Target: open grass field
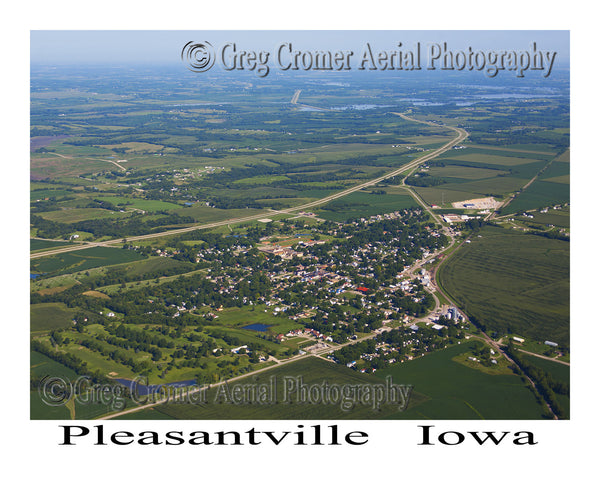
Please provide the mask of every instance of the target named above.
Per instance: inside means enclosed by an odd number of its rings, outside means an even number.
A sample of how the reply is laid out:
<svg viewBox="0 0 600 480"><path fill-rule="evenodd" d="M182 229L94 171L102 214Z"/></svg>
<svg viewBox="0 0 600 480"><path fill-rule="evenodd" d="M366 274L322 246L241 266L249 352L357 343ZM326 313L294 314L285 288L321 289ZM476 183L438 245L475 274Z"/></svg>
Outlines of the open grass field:
<svg viewBox="0 0 600 480"><path fill-rule="evenodd" d="M487 227L480 231L481 237L473 236L472 242L455 251L449 259L440 266L438 274L440 284L468 314L487 326L489 331L516 332L541 340L551 340L562 344L569 343L569 242L520 233L502 228Z"/></svg>
<svg viewBox="0 0 600 480"><path fill-rule="evenodd" d="M107 247L93 247L85 250L64 253L32 260L31 265L32 272L37 273L54 274L59 273L63 274L76 272L96 267L110 265L120 264L143 259L141 255L131 250Z"/></svg>
<svg viewBox="0 0 600 480"><path fill-rule="evenodd" d="M293 329L302 327L291 319L285 314L274 315L271 308L266 313L264 309L248 307L238 308L233 307L225 309L217 313L218 317L213 323L228 327L239 328L256 323L261 323L269 326L267 333L275 334L286 333ZM252 334L254 331L246 329L242 332Z"/></svg>

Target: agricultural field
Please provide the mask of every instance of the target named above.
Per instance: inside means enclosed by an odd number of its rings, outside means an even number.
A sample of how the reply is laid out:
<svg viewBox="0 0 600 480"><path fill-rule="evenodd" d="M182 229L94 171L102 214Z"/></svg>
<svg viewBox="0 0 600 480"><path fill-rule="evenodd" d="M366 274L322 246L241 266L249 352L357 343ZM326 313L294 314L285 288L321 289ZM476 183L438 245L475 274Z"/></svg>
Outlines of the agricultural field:
<svg viewBox="0 0 600 480"><path fill-rule="evenodd" d="M158 412L173 419L265 419L273 420L294 419L375 419L399 409L397 404L383 405L380 410L373 409L371 405L357 404L345 412L339 403L319 404L311 404L307 402L295 401L293 395L289 404L283 401L286 382L291 379L309 385L322 385L325 381L330 385L385 385L385 380L374 376L364 375L342 366L314 357L308 357L271 370L257 373L245 379L229 383L230 389L239 384L251 385L255 384L274 385L273 402L236 405L224 402L215 387L207 395L205 403L198 405L168 405L154 407ZM137 418L147 418L140 412ZM154 412L150 412L150 418L156 418Z"/></svg>
<svg viewBox="0 0 600 480"><path fill-rule="evenodd" d="M478 335L477 326L442 325L437 332L424 324L434 308L449 306L443 294L426 289L425 271L438 274L437 282L467 316L488 331L569 344L569 242L525 233L552 234L569 227L569 114L568 77L558 76L551 96L537 86L528 87L523 98L511 96L522 84L508 81L491 88L428 79L398 90L397 78L349 76L342 82L328 82L316 74L292 81L274 76L250 82L195 76L193 82L169 67L159 72L100 68L92 75L81 67L51 69L37 65L31 71L30 250L30 329L32 356L32 418L96 418L110 411L104 406L78 405L75 400L46 411L33 387L43 373L89 374L101 382L127 381L143 374L154 384L180 382L250 384L276 377L279 396L286 376L314 383L383 385L388 375L396 382L415 386L406 412L389 405L377 410L363 404L345 412L337 406L275 403L267 405L164 405L125 416L134 419L306 419L538 419L545 413L535 396L499 355L496 366L469 364L472 345L463 335ZM501 215L535 209L532 216L497 217L490 220L504 227L484 226L482 221L445 225L422 202L450 209L452 202L492 196L499 202L512 198ZM420 345L395 345L384 353L361 353L351 359L373 375L310 354L347 346L368 347L384 324L409 336L406 319L421 327ZM69 246L86 247L67 252L45 250ZM460 143L442 153L436 149L460 139ZM382 179L406 165L394 178ZM559 203L562 209L541 210Z"/></svg>
<svg viewBox="0 0 600 480"><path fill-rule="evenodd" d="M555 379L570 385L570 367L556 362L533 356L523 355L527 362L541 369ZM566 394L557 394L556 396L559 403L567 413L570 411L570 397Z"/></svg>
<svg viewBox="0 0 600 480"><path fill-rule="evenodd" d="M120 248L100 247L93 247L88 249L72 252L67 252L37 259L31 260L31 272L46 275L52 275L73 273L105 265L111 265L139 260L143 258L140 254L133 251Z"/></svg>
<svg viewBox="0 0 600 480"><path fill-rule="evenodd" d="M387 194L379 194L363 192L356 192L346 196L341 199L330 202L318 212L318 217L328 220L339 222L344 222L351 219L364 218L374 215L381 215L417 205L416 201L408 192L402 191L390 191L382 190Z"/></svg>
<svg viewBox="0 0 600 480"><path fill-rule="evenodd" d="M30 312L30 330L32 334L37 334L70 326L76 311L67 307L61 303L43 303L39 304L31 305Z"/></svg>
<svg viewBox="0 0 600 480"><path fill-rule="evenodd" d="M37 239L30 239L30 251L34 251L48 249L63 246L69 245L69 242L59 241L52 241Z"/></svg>
<svg viewBox="0 0 600 480"><path fill-rule="evenodd" d="M516 375L489 375L454 362L452 358L470 350L468 343L433 353L417 360L384 369L373 375L361 374L346 367L310 357L229 384L231 389L238 384L273 383L276 387L278 403L266 405L236 405L223 401L222 394L217 398L217 388L213 388L202 405L172 405L158 406L148 413L136 412L135 418L144 419L177 418L196 419L351 419L355 418L370 419L534 419L541 418L543 411L531 393ZM384 384L388 378L396 385L413 385L408 408L401 412L396 404L388 404L374 410L371 405L357 405L345 413L339 405L332 402L328 405L313 405L290 402L282 402L286 378L299 379L306 385L355 385Z"/></svg>
<svg viewBox="0 0 600 480"><path fill-rule="evenodd" d="M442 288L472 317L490 332L495 331L503 333L519 332L539 340L551 340L563 344L569 344L569 242L514 231L497 227L485 227L479 233L471 238L471 243L456 251L439 269L438 276Z"/></svg>
<svg viewBox="0 0 600 480"><path fill-rule="evenodd" d="M524 190L501 211L502 215L510 214L568 203L570 198L570 152L567 151L561 155L546 168L535 181Z"/></svg>
<svg viewBox="0 0 600 480"><path fill-rule="evenodd" d="M450 203L480 196L494 196L500 199L520 190L541 171L546 175L555 168L555 164L561 164L556 157L542 151L530 151L507 148L487 148L468 145L451 150L416 171L406 180L407 184L412 185L421 197L430 204L446 206ZM568 184L568 177L555 177ZM535 182L525 192L534 186L533 194L538 189ZM561 185L557 188L566 188L568 201L568 185ZM559 171L568 173L568 166ZM564 198L559 194L556 198ZM521 194L516 201L520 201ZM537 207L545 204L536 204Z"/></svg>
<svg viewBox="0 0 600 480"><path fill-rule="evenodd" d="M516 375L488 374L466 366L452 360L456 357L470 350L470 341L438 352L434 352L416 360L393 366L375 373L380 378L391 375L395 383L413 384L415 393L420 394L415 404L404 412L397 412L385 417L387 419L489 419L542 419L543 410L533 395Z"/></svg>

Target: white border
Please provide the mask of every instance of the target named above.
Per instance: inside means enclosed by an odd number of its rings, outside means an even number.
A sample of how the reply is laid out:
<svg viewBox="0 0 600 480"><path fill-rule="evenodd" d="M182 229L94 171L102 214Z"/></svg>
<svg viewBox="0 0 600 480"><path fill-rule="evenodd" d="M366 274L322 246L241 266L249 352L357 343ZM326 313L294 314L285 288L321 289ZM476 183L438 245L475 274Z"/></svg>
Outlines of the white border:
<svg viewBox="0 0 600 480"><path fill-rule="evenodd" d="M2 120L4 143L4 187L2 193L5 221L2 250L8 259L2 280L5 331L2 361L9 380L3 390L5 419L1 433L5 460L20 471L51 478L82 475L93 478L127 474L140 475L242 476L249 478L290 477L359 478L412 476L454 478L477 476L487 479L536 475L564 476L574 471L595 471L592 464L596 373L590 369L596 361L584 337L596 333L593 313L595 256L594 233L585 229L591 212L584 203L593 199L597 170L594 140L598 138L591 111L598 96L594 89L598 80L592 12L558 1L524 3L512 0L494 3L437 1L411 5L404 2L328 2L309 0L301 2L229 2L221 6L204 2L134 2L112 1L85 3L80 1L28 2L17 7L17 14L5 12L3 75L5 105ZM334 422L369 432L371 440L366 447L253 447L171 447L167 449L152 447L59 447L60 432L55 422L29 422L28 400L20 401L20 393L27 391L28 293L28 242L20 241L28 237L28 128L28 62L30 29L345 29L501 29L529 29L533 28L571 30L572 118L572 305L572 420L565 422L429 422L444 429L533 430L540 443L535 447L417 447L417 422ZM192 426L191 421L185 430L240 429L247 425L282 430L285 426L294 427L299 422L205 422ZM104 422L112 428L169 430L185 428L178 422Z"/></svg>

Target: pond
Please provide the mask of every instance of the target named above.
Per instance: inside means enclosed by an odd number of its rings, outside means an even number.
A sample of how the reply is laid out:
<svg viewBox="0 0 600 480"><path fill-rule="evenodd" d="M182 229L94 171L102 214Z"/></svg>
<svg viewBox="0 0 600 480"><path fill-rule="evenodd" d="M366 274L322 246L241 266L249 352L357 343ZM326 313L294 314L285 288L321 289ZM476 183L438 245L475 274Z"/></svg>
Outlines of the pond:
<svg viewBox="0 0 600 480"><path fill-rule="evenodd" d="M252 330L255 331L264 332L268 330L268 328L272 325L269 325L261 323L255 323L242 327L242 329Z"/></svg>

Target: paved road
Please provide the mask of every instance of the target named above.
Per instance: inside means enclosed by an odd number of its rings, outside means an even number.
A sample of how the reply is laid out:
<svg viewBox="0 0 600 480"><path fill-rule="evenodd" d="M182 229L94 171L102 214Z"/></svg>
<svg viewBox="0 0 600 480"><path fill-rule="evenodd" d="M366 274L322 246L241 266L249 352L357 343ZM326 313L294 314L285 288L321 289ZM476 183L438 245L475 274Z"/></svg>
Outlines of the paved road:
<svg viewBox="0 0 600 480"><path fill-rule="evenodd" d="M468 134L464 129L413 119L402 113L393 113L407 120L428 125L447 128L457 133L456 137L441 147L418 158L382 176L328 196L299 206L277 210L281 213L289 214L318 206L375 185L385 180L405 172L442 154L467 138ZM131 242L179 234L201 229L207 229L266 218L273 215L272 210L254 215L187 227L138 236L126 237L126 241ZM98 246L114 246L122 243L124 239L115 239L101 242L92 242L30 254L31 259L52 255L59 253L75 251ZM420 205L424 203L419 200Z"/></svg>

